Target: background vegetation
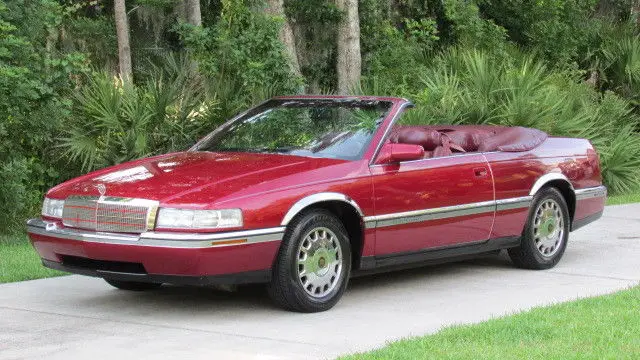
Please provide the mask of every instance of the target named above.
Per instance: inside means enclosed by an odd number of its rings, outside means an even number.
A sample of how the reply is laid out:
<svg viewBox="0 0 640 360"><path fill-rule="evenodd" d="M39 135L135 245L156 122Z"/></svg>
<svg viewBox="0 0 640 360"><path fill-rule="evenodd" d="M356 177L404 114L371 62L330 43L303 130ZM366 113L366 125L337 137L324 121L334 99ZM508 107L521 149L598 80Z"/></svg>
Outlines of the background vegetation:
<svg viewBox="0 0 640 360"><path fill-rule="evenodd" d="M415 119L437 123L483 123L533 126L557 135L588 137L601 153L605 180L612 193L622 194L637 191L640 184L640 39L638 35L638 0L474 0L126 0L34 0L0 0L0 205L0 233L23 227L24 218L37 213L44 190L81 172L148 155L182 149L243 108L277 94L344 92L345 79L351 80L350 92L408 97L418 104ZM128 35L131 70L123 62L123 35ZM124 5L126 12L118 12L114 5ZM352 37L355 24L361 36Z"/></svg>

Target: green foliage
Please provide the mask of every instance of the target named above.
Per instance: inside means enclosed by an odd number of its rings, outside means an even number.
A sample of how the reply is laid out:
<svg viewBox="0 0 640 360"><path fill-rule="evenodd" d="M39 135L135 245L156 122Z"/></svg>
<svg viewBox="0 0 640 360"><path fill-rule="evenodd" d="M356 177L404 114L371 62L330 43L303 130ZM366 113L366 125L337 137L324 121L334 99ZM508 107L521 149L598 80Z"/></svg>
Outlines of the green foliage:
<svg viewBox="0 0 640 360"><path fill-rule="evenodd" d="M581 137L590 139L600 152L605 182L613 193L630 191L640 186L640 138L635 131L640 125L639 117L634 114L630 103L610 92L603 95L567 74L553 72L533 56L516 54L510 57L498 57L484 52L455 49L444 53L435 60L430 70L420 80L423 88L412 96L417 105L416 111L403 120L407 123L451 123L492 124L533 127L558 136Z"/></svg>
<svg viewBox="0 0 640 360"><path fill-rule="evenodd" d="M334 66L336 59L336 43L337 29L343 17L342 13L336 6L333 0L285 0L285 10L300 40L297 44L299 52L298 59L307 84L311 92L320 92L325 89L335 88L337 81L335 74Z"/></svg>
<svg viewBox="0 0 640 360"><path fill-rule="evenodd" d="M627 98L632 99L637 105L640 98L638 92L640 89L640 38L636 35L627 33L623 33L615 38L610 37L604 40L599 49L591 55L589 59L593 67L601 76L601 86L605 89L609 89Z"/></svg>
<svg viewBox="0 0 640 360"><path fill-rule="evenodd" d="M555 66L562 67L580 58L580 48L589 42L593 29L594 24L592 18L597 0L556 0L540 1L518 0L481 0L479 3L482 14L495 21L495 23L507 29L510 39L523 46L537 50Z"/></svg>
<svg viewBox="0 0 640 360"><path fill-rule="evenodd" d="M279 25L276 19L272 19L259 12L252 11L253 2L248 0L223 0L221 16L216 25L210 28L193 27L183 23L177 30L187 47L198 62L199 69L203 75L216 78L220 81L235 81L244 92L252 92L276 84L280 87L280 92L294 92L299 79L292 79L289 72L288 62L284 55L283 46L278 38Z"/></svg>
<svg viewBox="0 0 640 360"><path fill-rule="evenodd" d="M429 55L433 52L440 40L438 26L435 20L430 17L419 18L405 17L404 11L411 12L416 9L416 4L401 3L410 9L401 9L398 14L390 14L384 3L373 0L365 0L360 2L361 47L362 48L363 82L360 92L371 94L407 94L417 76L425 71ZM422 12L428 12L427 8L421 8Z"/></svg>
<svg viewBox="0 0 640 360"><path fill-rule="evenodd" d="M216 109L216 101L206 98L205 88L201 81L189 67L189 63L183 63L182 71L174 72L169 68L163 70L143 84L137 85L113 77L107 74L94 74L82 91L76 97L75 115L68 123L61 145L70 161L79 163L84 171L91 170L158 153L182 150L195 142L195 135L206 128L208 116Z"/></svg>
<svg viewBox="0 0 640 360"><path fill-rule="evenodd" d="M479 9L474 1L460 0L443 0L446 18L451 23L452 31L452 40L456 41L460 44L464 46L486 49L491 49L495 52L499 52L505 47L506 35L506 31L503 27L498 25L492 20L483 19L480 15Z"/></svg>
<svg viewBox="0 0 640 360"><path fill-rule="evenodd" d="M56 137L70 112L71 103L65 96L75 88L77 75L86 70L85 57L76 53L60 53L51 45L54 41L55 29L62 21L63 11L57 2L49 0L31 1L16 0L9 2L0 1L0 198L2 204L9 204L0 216L0 230L9 230L22 227L24 218L38 207L36 201L42 191L58 182L60 178L73 174L74 170L64 171L54 147Z"/></svg>

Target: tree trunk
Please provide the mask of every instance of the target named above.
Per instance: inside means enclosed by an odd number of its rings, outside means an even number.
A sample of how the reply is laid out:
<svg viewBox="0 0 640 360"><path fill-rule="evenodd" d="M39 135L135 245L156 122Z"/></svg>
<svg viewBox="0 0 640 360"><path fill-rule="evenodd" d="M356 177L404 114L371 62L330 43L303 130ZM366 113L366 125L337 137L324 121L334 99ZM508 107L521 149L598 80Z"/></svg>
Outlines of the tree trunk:
<svg viewBox="0 0 640 360"><path fill-rule="evenodd" d="M266 12L272 16L283 19L283 23L280 29L279 36L280 40L284 44L292 73L296 76L301 77L301 72L294 34L291 26L284 12L283 0L267 0L267 7Z"/></svg>
<svg viewBox="0 0 640 360"><path fill-rule="evenodd" d="M186 21L190 24L196 26L202 26L201 10L200 5L200 0L186 0L184 1L186 16Z"/></svg>
<svg viewBox="0 0 640 360"><path fill-rule="evenodd" d="M132 80L132 73L131 54L129 36L129 27L126 10L125 0L114 0L114 10L116 26L118 47L119 63L119 73L122 78L128 80Z"/></svg>
<svg viewBox="0 0 640 360"><path fill-rule="evenodd" d="M631 4L631 9L630 14L631 12L631 18L634 22L636 25L640 25L640 0L633 0Z"/></svg>
<svg viewBox="0 0 640 360"><path fill-rule="evenodd" d="M344 18L338 29L337 50L337 72L338 84L337 88L338 94L348 94L359 88L360 83L361 71L360 32L358 5L358 0L336 0L336 4L339 9L343 11Z"/></svg>

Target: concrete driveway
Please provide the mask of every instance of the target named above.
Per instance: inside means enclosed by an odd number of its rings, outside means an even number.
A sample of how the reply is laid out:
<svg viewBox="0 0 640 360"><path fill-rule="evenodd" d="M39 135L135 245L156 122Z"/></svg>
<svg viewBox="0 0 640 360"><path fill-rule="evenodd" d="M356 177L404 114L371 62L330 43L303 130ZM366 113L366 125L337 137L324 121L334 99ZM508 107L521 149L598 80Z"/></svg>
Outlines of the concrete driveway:
<svg viewBox="0 0 640 360"><path fill-rule="evenodd" d="M148 293L129 293L113 289L100 279L72 276L0 285L0 359L30 358L67 359L85 358L98 359L160 358L211 359L333 358L338 355L375 348L399 338L430 333L450 324L477 322L537 306L608 293L640 283L640 204L607 207L601 220L572 234L564 258L556 268L544 272L514 269L504 255L465 262L354 279L341 302L332 311L316 314L288 313L273 307L265 294L256 286L233 294L210 289L171 287Z"/></svg>

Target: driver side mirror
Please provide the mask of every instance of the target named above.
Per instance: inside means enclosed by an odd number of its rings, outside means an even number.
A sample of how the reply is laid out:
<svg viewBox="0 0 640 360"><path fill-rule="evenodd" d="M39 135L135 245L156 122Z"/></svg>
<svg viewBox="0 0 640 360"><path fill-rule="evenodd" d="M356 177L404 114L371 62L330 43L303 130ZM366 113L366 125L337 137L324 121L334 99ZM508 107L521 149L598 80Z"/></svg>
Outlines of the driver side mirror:
<svg viewBox="0 0 640 360"><path fill-rule="evenodd" d="M383 145L377 159L376 164L382 164L395 163L405 161L409 161L422 159L425 155L425 151L423 147L419 145L407 144L388 143Z"/></svg>

